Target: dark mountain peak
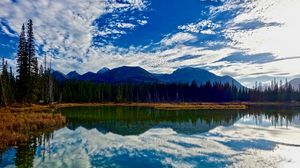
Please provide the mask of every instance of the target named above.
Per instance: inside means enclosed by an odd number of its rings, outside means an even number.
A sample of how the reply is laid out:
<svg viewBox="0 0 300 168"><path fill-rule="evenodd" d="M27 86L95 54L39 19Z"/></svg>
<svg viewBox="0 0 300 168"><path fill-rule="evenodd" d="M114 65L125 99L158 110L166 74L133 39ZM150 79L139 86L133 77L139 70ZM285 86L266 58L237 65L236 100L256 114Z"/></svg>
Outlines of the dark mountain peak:
<svg viewBox="0 0 300 168"><path fill-rule="evenodd" d="M175 71L181 71L190 70L194 70L205 71L207 71L201 68L193 67L181 67L183 68L179 68Z"/></svg>
<svg viewBox="0 0 300 168"><path fill-rule="evenodd" d="M67 77L71 79L79 77L80 75L81 74L77 73L77 71L72 71L68 73L67 76Z"/></svg>
<svg viewBox="0 0 300 168"><path fill-rule="evenodd" d="M123 74L127 76L138 75L144 74L145 75L153 75L144 69L140 67L136 66L121 66L123 67L115 68L113 69L108 72L114 74L118 73Z"/></svg>
<svg viewBox="0 0 300 168"><path fill-rule="evenodd" d="M59 71L51 70L51 72L54 78L58 80L59 81L64 81L68 79L68 77L63 73Z"/></svg>
<svg viewBox="0 0 300 168"><path fill-rule="evenodd" d="M295 82L300 81L300 78L296 78L294 79L293 79L289 82Z"/></svg>
<svg viewBox="0 0 300 168"><path fill-rule="evenodd" d="M111 70L107 68L103 68L96 73L90 72L80 75L75 71L71 72L66 76L61 73L56 72L56 78L63 81L69 79L75 78L76 80L85 81L92 81L96 83L115 83L134 82L138 82L153 83L157 82L172 83L192 83L192 81L196 81L199 84L203 84L209 81L212 83L219 82L224 84L227 83L235 85L239 88L244 87L233 78L229 76L218 76L204 69L191 67L186 67L177 69L173 73L169 74L153 74L142 68L138 66L123 66L121 67L115 68Z"/></svg>
<svg viewBox="0 0 300 168"><path fill-rule="evenodd" d="M292 79L289 83L292 85L293 89L298 90L300 89L300 78L294 78L296 79Z"/></svg>
<svg viewBox="0 0 300 168"><path fill-rule="evenodd" d="M146 70L138 66L122 66L120 67L112 69L115 70L141 70L139 71L143 70L141 71L146 71Z"/></svg>
<svg viewBox="0 0 300 168"><path fill-rule="evenodd" d="M82 76L94 74L97 74L93 72L88 71L90 72L87 72L82 75Z"/></svg>
<svg viewBox="0 0 300 168"><path fill-rule="evenodd" d="M67 74L68 75L74 75L72 74L80 75L77 71L72 71Z"/></svg>
<svg viewBox="0 0 300 168"><path fill-rule="evenodd" d="M155 76L144 69L140 67L136 66L123 66L121 67L115 68L103 74L99 80L101 83L101 81L118 82L125 82L129 81L134 82L155 82L159 81L154 77Z"/></svg>
<svg viewBox="0 0 300 168"><path fill-rule="evenodd" d="M202 77L204 82L207 79L213 79L218 77L214 74L204 69L198 68L188 67L184 67L186 68L182 68L178 69L171 74L172 75L175 77L179 77L184 82L190 82L192 79L198 81L196 82L200 82Z"/></svg>
<svg viewBox="0 0 300 168"><path fill-rule="evenodd" d="M183 74L187 73L198 74L199 76L199 73L203 74L207 73L208 74L212 74L212 73L204 69L191 67L183 67L185 68L180 68L174 71L173 74L180 74L185 73Z"/></svg>
<svg viewBox="0 0 300 168"><path fill-rule="evenodd" d="M98 74L102 74L110 70L109 68L105 67L101 68L97 73Z"/></svg>
<svg viewBox="0 0 300 168"><path fill-rule="evenodd" d="M87 72L77 78L78 80L87 81L93 81L97 76L97 74L93 72Z"/></svg>
<svg viewBox="0 0 300 168"><path fill-rule="evenodd" d="M229 76L222 76L224 77L218 76L204 69L192 67L183 67L185 68L180 68L176 70L171 74L157 75L157 76L161 81L168 82L172 82L179 83L177 82L186 83L192 83L192 81L196 81L198 84L202 84L207 82L209 81L213 83L217 82L226 83L232 84L238 87L242 87L242 85L231 77Z"/></svg>

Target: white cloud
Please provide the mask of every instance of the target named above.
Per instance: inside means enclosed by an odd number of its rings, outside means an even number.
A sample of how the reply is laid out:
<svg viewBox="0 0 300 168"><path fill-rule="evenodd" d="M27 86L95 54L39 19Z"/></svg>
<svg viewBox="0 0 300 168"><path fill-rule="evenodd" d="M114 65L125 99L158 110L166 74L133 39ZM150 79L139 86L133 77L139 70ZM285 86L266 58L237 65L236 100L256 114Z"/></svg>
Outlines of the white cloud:
<svg viewBox="0 0 300 168"><path fill-rule="evenodd" d="M233 41L231 43L227 43L227 46L248 54L272 53L279 61L271 61L263 64L249 63L240 63L224 62L212 63L208 66L215 67L222 67L212 70L218 74L230 74L238 79L249 78L257 78L263 76L281 76L278 74L284 74L285 77L290 78L300 73L300 66L297 65L300 61L298 58L292 59L286 59L300 56L299 44L300 34L300 25L297 18L300 14L300 1L296 0L274 0L252 1L243 2L236 0L230 0L228 1L224 1L224 5L210 8L210 19L212 20L217 16L221 15L225 12L235 12L236 16L227 22L224 22L224 28L222 32L227 40ZM252 85L254 84L252 83L247 86Z"/></svg>
<svg viewBox="0 0 300 168"><path fill-rule="evenodd" d="M169 46L175 44L182 44L186 42L193 42L197 40L197 37L189 33L184 33L180 32L178 33L177 33L171 36L168 36L163 39L162 39L161 43L164 45Z"/></svg>
<svg viewBox="0 0 300 168"><path fill-rule="evenodd" d="M104 35L108 32L96 32L98 31L96 27L94 27L93 22L104 14L111 12L117 9L119 11L131 9L135 9L142 10L145 6L141 0L130 0L126 3L121 4L116 1L107 2L105 1L83 0L50 0L40 1L30 0L13 2L9 0L2 0L0 3L0 17L5 20L10 28L15 32L19 32L23 23L29 19L33 20L34 24L36 43L41 46L45 54L43 55L54 56L53 62L57 62L55 69L61 67L64 69L74 66L79 66L79 60L84 60L88 52L93 49L92 46L93 39L94 34ZM128 23L117 23L119 27L128 28L134 27L135 26ZM118 33L124 33L120 29Z"/></svg>
<svg viewBox="0 0 300 168"><path fill-rule="evenodd" d="M200 32L203 34L208 34L209 35L216 34L213 30L209 29L207 30L201 30Z"/></svg>
<svg viewBox="0 0 300 168"><path fill-rule="evenodd" d="M296 0L266 0L262 1L254 1L250 3L244 3L239 6L245 10L228 23L228 27L224 30L225 36L233 41L233 45L239 48L248 50L248 52L253 54L258 53L264 53L269 52L280 58L284 58L298 56L300 55L300 51L298 45L300 37L300 25L298 21L298 17L300 14L300 1ZM236 25L242 25L250 21L262 22L260 23L266 25L253 29L248 30L240 29L234 29L233 27ZM275 26L269 23L278 23Z"/></svg>
<svg viewBox="0 0 300 168"><path fill-rule="evenodd" d="M18 37L18 34L14 33L11 32L7 27L8 26L3 25L2 26L0 22L0 26L4 34L5 34L11 37Z"/></svg>
<svg viewBox="0 0 300 168"><path fill-rule="evenodd" d="M210 20L205 20L195 23L191 23L187 25L178 26L178 29L188 32L196 33L209 34L215 34L215 32L214 30L220 27L220 25L216 23L214 23Z"/></svg>
<svg viewBox="0 0 300 168"><path fill-rule="evenodd" d="M116 26L119 28L124 28L131 29L135 27L135 25L131 23L116 23Z"/></svg>
<svg viewBox="0 0 300 168"><path fill-rule="evenodd" d="M211 6L210 9L210 15L211 17L215 17L218 14L228 11L236 10L241 8L244 3L248 3L250 4L254 1L250 1L252 0L242 2L241 0L222 0L223 4L224 5L218 6Z"/></svg>
<svg viewBox="0 0 300 168"><path fill-rule="evenodd" d="M124 0L126 1L130 4L134 6L134 7L139 9L140 10L144 10L142 9L146 8L146 3L142 0Z"/></svg>
<svg viewBox="0 0 300 168"><path fill-rule="evenodd" d="M141 25L145 25L149 22L146 20L137 20L137 22Z"/></svg>

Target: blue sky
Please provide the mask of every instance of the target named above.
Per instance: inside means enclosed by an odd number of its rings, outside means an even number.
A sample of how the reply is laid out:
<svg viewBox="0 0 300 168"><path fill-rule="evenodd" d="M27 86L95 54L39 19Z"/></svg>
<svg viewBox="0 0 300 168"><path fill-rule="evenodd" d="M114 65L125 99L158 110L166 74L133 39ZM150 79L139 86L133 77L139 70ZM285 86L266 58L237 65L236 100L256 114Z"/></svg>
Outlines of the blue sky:
<svg viewBox="0 0 300 168"><path fill-rule="evenodd" d="M152 72L159 73L169 73L178 68L188 66L204 68L220 75L228 75L232 76L247 86L252 86L255 80L265 82L274 78L286 78L290 79L299 76L300 68L299 30L300 26L297 16L300 15L300 0L165 0L36 0L0 0L0 55L8 59L10 64L14 67L18 35L22 24L29 18L33 19L39 59L41 62L46 55L52 60L55 69L66 73L72 70L76 70L81 73L88 71L96 71L105 66L111 68L122 66L140 66Z"/></svg>

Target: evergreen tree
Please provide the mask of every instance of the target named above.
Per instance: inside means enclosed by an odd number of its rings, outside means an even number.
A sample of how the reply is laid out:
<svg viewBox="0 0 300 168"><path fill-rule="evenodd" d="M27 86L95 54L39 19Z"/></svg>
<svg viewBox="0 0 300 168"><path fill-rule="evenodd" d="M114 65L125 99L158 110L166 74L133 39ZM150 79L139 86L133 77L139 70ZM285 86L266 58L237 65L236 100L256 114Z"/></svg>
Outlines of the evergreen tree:
<svg viewBox="0 0 300 168"><path fill-rule="evenodd" d="M29 82L30 84L28 90L29 88L29 99L30 103L37 100L38 94L37 86L38 84L38 62L36 57L35 56L35 42L33 30L33 21L30 19L27 24L27 44L28 62L28 66Z"/></svg>
<svg viewBox="0 0 300 168"><path fill-rule="evenodd" d="M11 99L11 103L14 103L15 101L15 96L16 90L15 92L16 84L16 83L14 75L12 69L12 67L10 67L9 78L9 84L11 91L11 95L10 93Z"/></svg>
<svg viewBox="0 0 300 168"><path fill-rule="evenodd" d="M1 84L2 102L4 106L7 106L8 104L8 96L9 88L8 90L9 85L8 82L9 80L7 68L7 61L6 63L3 57L2 59L2 67L1 80Z"/></svg>
<svg viewBox="0 0 300 168"><path fill-rule="evenodd" d="M4 103L2 97L2 81L0 79L0 105L3 105Z"/></svg>
<svg viewBox="0 0 300 168"><path fill-rule="evenodd" d="M32 60L32 65L31 80L30 79L31 83L31 102L37 102L39 98L40 86L40 79L39 74L38 61L36 57L35 56Z"/></svg>
<svg viewBox="0 0 300 168"><path fill-rule="evenodd" d="M29 71L29 62L26 37L25 32L25 28L24 24L23 24L19 39L18 51L17 58L17 79L16 84L17 90L16 88L17 96L17 100L24 103L28 101L29 95L28 97L29 89Z"/></svg>
<svg viewBox="0 0 300 168"><path fill-rule="evenodd" d="M38 79L39 77L39 91L38 100L42 102L40 103L44 103L45 101L45 79L44 68L42 64L41 63L39 70L38 77L39 75Z"/></svg>

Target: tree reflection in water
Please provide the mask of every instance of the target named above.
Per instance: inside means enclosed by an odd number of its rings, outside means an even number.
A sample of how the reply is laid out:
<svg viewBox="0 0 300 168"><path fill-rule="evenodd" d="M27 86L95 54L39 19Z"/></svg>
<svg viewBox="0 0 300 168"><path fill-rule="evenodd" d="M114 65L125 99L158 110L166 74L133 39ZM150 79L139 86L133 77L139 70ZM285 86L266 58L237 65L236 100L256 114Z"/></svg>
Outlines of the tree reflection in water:
<svg viewBox="0 0 300 168"><path fill-rule="evenodd" d="M273 126L281 126L285 125L287 127L296 116L298 116L299 109L286 109L266 108L262 107L258 108L253 108L246 110L163 110L151 108L135 107L74 107L62 109L59 111L66 117L68 122L67 127L70 129L74 130L80 126L89 129L96 128L103 133L112 132L121 135L138 135L152 128L171 128L178 133L191 134L206 132L218 126L229 126L244 117L253 117L253 119L258 125L262 124L262 118L272 121Z"/></svg>
<svg viewBox="0 0 300 168"><path fill-rule="evenodd" d="M41 155L43 159L44 157L45 159L47 151L49 151L51 138L53 137L53 132L46 132L42 135L40 135L31 139L28 143L18 144L17 143L16 147L12 147L6 150L2 153L0 153L1 154L0 159L1 157L0 167L5 167L9 165L14 165L17 167L24 168L33 167L34 159L36 155Z"/></svg>
<svg viewBox="0 0 300 168"><path fill-rule="evenodd" d="M291 124L296 124L299 128L300 124L300 120L299 109L287 109L289 108L280 109L265 107L257 107L246 110L161 110L152 108L136 107L112 107L104 106L102 107L75 107L60 109L56 112L62 113L67 119L68 124L67 125L68 128L74 130L79 127L83 127L87 129L91 129L95 128L101 132L104 133L110 132L121 135L139 135L152 128L171 128L178 133L190 135L206 132L219 126L230 126L242 119L250 119L252 123L259 125L263 125L265 120L271 121L271 126L278 127L287 127ZM15 165L18 167L34 167L34 158L37 157L44 159L48 156L50 156L50 142L53 137L53 132L46 132L41 136L34 137L28 144L17 144L16 147L8 149L2 153L1 157L0 167L4 167L10 165Z"/></svg>

